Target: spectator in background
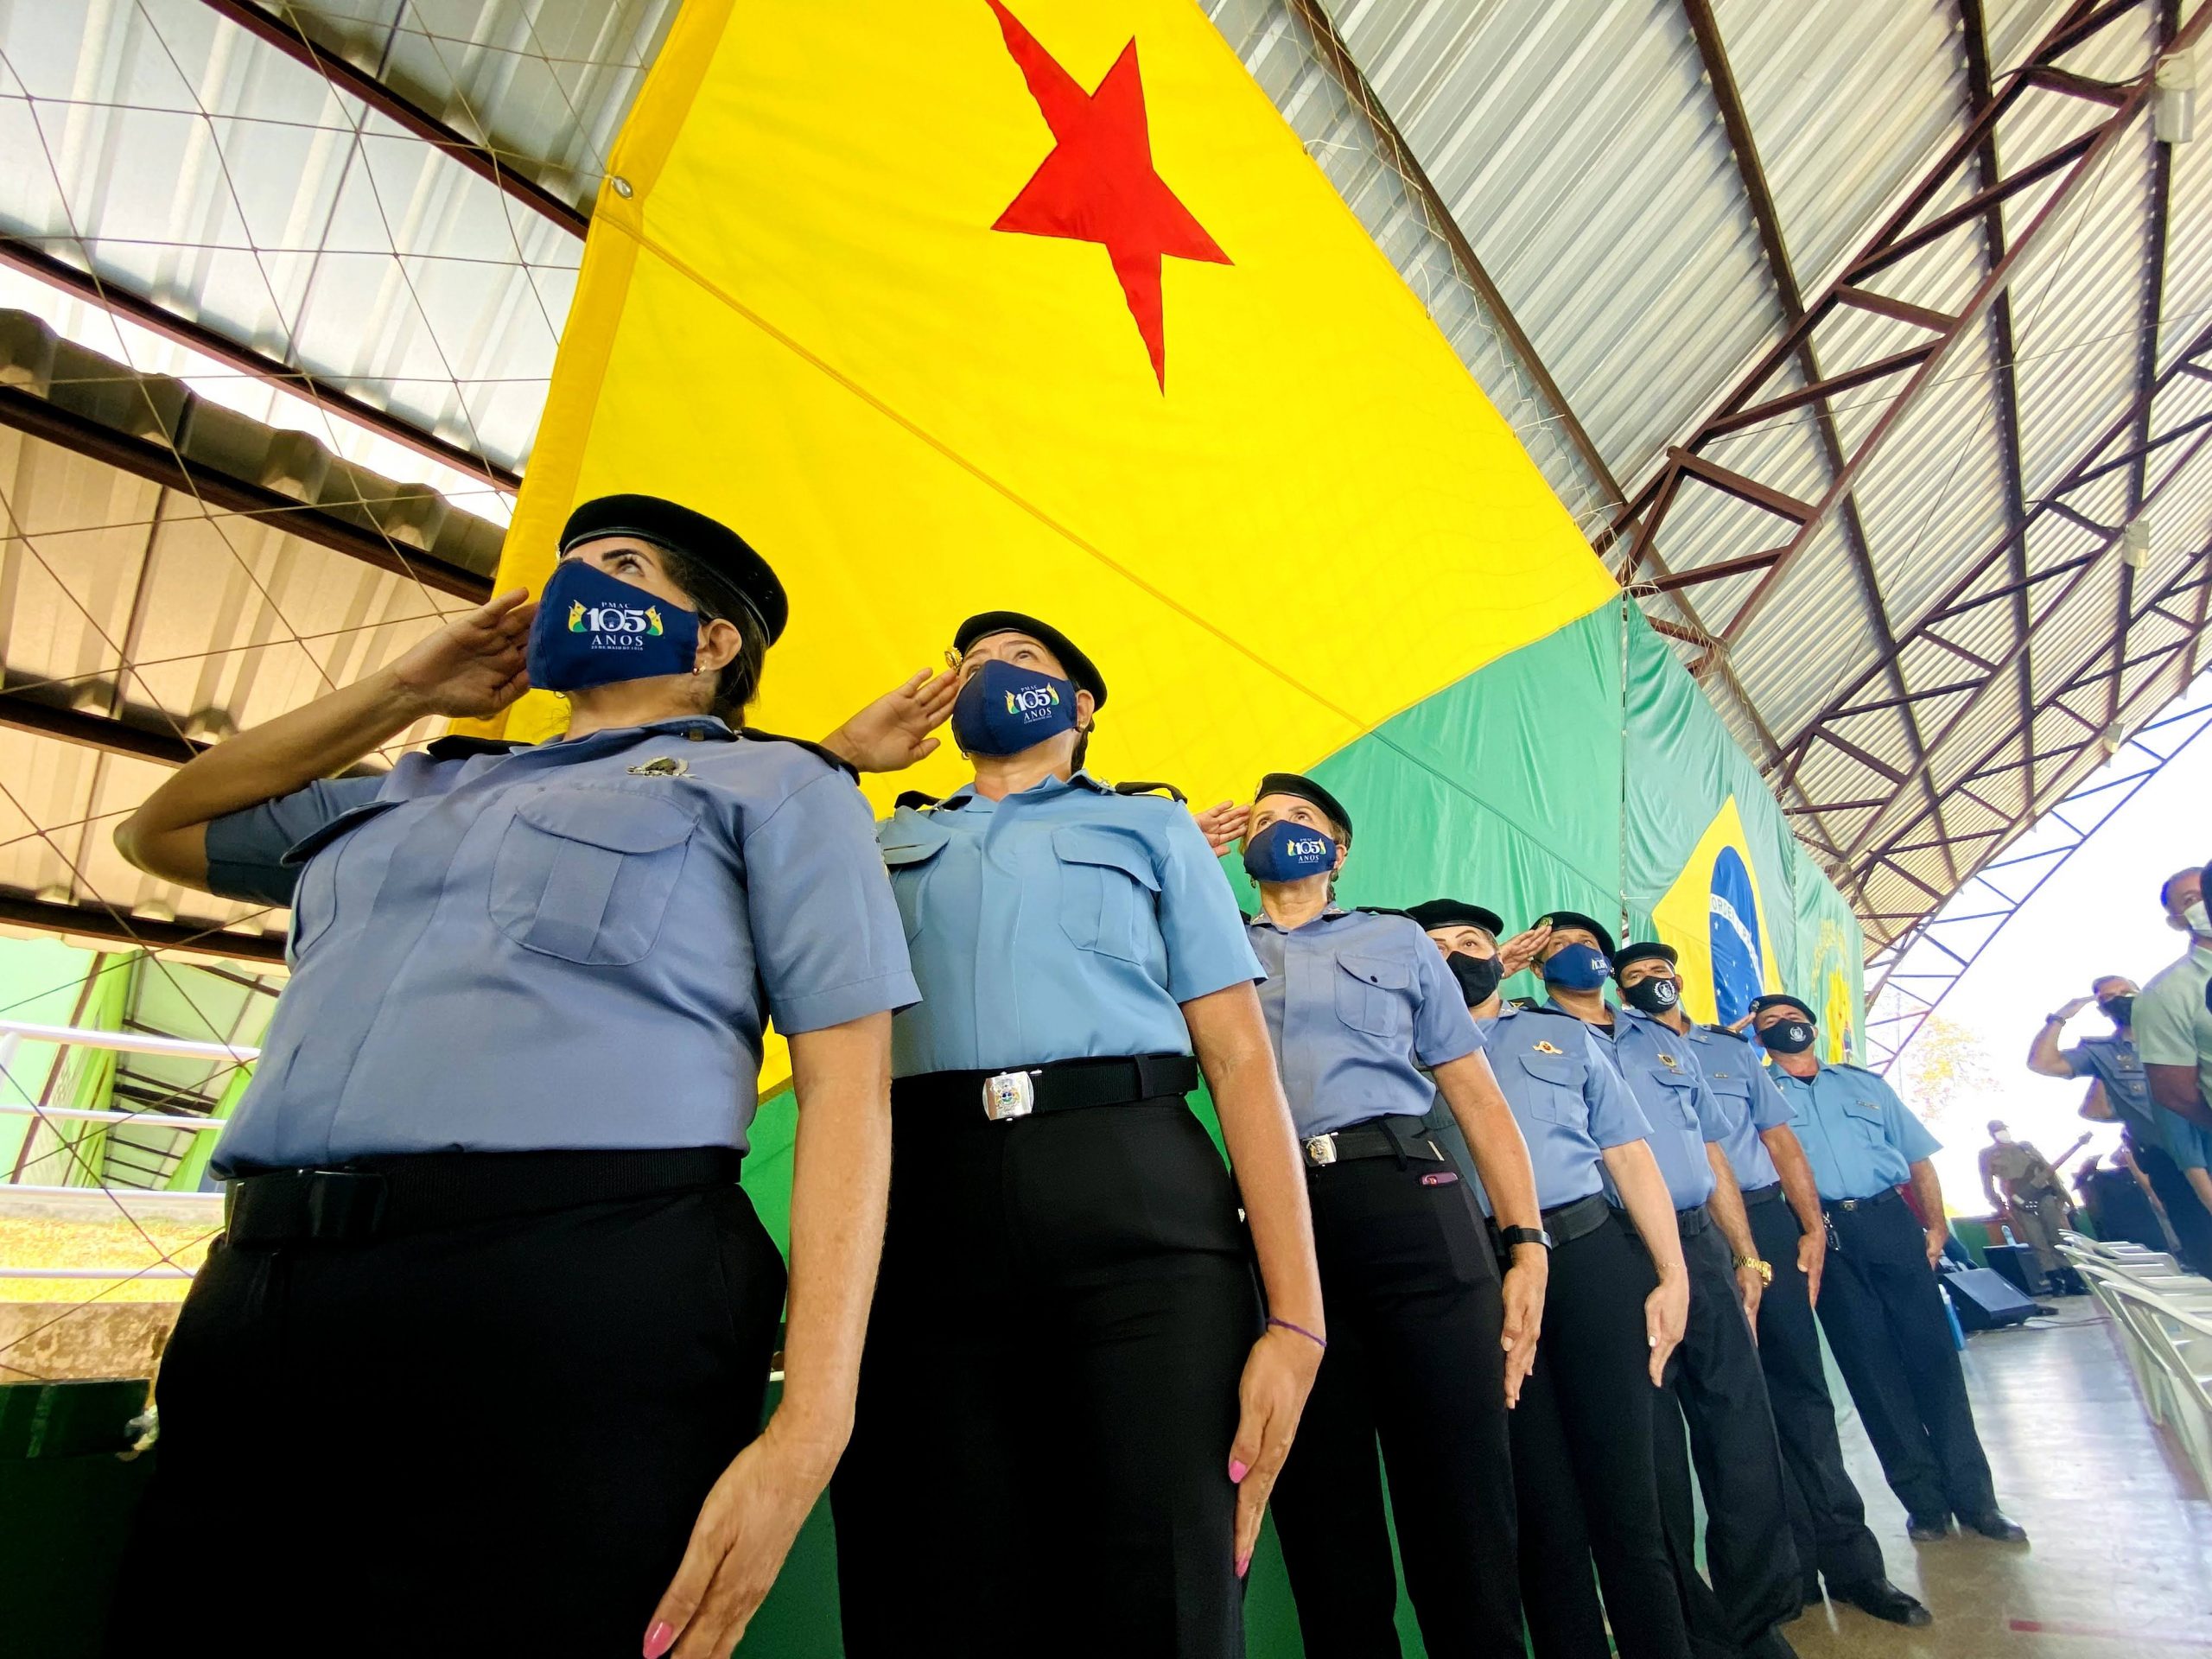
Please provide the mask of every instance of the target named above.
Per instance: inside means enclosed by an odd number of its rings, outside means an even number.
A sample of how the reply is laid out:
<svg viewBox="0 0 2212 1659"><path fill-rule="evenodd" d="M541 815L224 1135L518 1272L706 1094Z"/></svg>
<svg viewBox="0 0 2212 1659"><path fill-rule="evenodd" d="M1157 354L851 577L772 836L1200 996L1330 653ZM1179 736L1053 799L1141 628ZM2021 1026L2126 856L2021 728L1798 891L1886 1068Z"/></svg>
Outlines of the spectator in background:
<svg viewBox="0 0 2212 1659"><path fill-rule="evenodd" d="M1993 1120L1988 1125L1992 1142L1980 1151L1980 1179L1996 1218L2008 1222L2017 1237L2033 1249L2040 1274L2048 1282L2065 1267L2056 1249L2056 1235L2068 1223L2068 1202L2058 1174L2044 1155L2030 1143L2015 1141L2004 1122Z"/></svg>
<svg viewBox="0 0 2212 1659"><path fill-rule="evenodd" d="M2202 868L2191 868L2175 874L2159 891L2170 925L2188 936L2189 948L2181 958L2155 976L2139 998L2137 1033L2152 1100L2158 1106L2197 1125L2212 1128L2212 915L2208 915Z"/></svg>
<svg viewBox="0 0 2212 1659"><path fill-rule="evenodd" d="M2075 998L2045 1018L2028 1054L2028 1069L2042 1076L2094 1079L2081 1114L2094 1121L2117 1121L2122 1127L2126 1165L2146 1185L2149 1215L2123 1191L2104 1195L2088 1207L2104 1236L2132 1237L2151 1249L2173 1249L2198 1272L2212 1272L2212 1214L2169 1148L2165 1124L2179 1122L2153 1103L2147 1071L2136 1049L2134 1020L2139 995L2134 982L2123 976L2107 975L2092 981L2092 997ZM2059 1046L2063 1028L2094 1000L2113 1027L2111 1034L2086 1037L2069 1047ZM2177 925L2185 925L2186 896L2198 873L2184 872L2161 888L2161 899Z"/></svg>

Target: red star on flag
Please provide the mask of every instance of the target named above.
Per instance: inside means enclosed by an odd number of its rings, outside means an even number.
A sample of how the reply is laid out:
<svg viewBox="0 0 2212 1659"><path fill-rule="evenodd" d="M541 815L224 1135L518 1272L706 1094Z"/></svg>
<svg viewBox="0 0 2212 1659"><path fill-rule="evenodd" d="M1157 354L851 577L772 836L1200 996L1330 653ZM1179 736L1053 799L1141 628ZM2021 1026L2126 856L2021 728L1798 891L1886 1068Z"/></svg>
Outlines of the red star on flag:
<svg viewBox="0 0 2212 1659"><path fill-rule="evenodd" d="M1096 242L1105 247L1163 391L1166 384L1161 264L1164 256L1226 264L1232 263L1154 168L1135 43L1132 37L1095 92L1087 93L999 0L987 0L999 21L1005 41L1056 141L1056 146L992 227L998 231Z"/></svg>

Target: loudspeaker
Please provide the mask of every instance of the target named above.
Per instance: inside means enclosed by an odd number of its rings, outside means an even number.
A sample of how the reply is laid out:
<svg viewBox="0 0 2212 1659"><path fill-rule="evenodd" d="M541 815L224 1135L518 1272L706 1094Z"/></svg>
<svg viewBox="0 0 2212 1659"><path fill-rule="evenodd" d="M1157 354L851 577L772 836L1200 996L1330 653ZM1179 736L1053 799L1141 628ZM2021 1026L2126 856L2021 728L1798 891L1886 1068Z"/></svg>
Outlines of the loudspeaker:
<svg viewBox="0 0 2212 1659"><path fill-rule="evenodd" d="M1999 1274L2024 1294L2032 1297L2039 1292L2043 1277L2032 1248L2025 1245L1993 1243L1984 1247L1984 1260L1988 1268Z"/></svg>
<svg viewBox="0 0 2212 1659"><path fill-rule="evenodd" d="M2036 1306L1997 1272L1985 1268L1947 1269L1942 1276L1961 1326L1968 1331L1986 1330L2024 1322L2036 1313Z"/></svg>

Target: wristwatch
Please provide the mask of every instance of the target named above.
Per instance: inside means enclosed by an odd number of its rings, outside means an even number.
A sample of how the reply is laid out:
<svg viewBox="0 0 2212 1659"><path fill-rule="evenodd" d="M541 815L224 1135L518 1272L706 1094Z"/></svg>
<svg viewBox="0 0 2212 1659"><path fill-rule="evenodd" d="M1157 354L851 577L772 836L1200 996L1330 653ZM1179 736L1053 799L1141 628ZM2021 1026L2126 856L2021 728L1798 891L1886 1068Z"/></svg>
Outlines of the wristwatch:
<svg viewBox="0 0 2212 1659"><path fill-rule="evenodd" d="M1499 1237L1508 1249L1523 1243L1539 1245L1549 1251L1554 1243L1548 1232L1540 1228L1510 1226L1500 1229Z"/></svg>
<svg viewBox="0 0 2212 1659"><path fill-rule="evenodd" d="M2068 1022L2068 1017L2062 1014L2054 1012L2046 1015L2045 1023L2063 1026Z"/></svg>
<svg viewBox="0 0 2212 1659"><path fill-rule="evenodd" d="M1754 1256L1738 1257L1735 1264L1737 1268L1751 1268L1758 1271L1763 1285L1770 1286L1772 1278L1772 1265L1765 1260Z"/></svg>

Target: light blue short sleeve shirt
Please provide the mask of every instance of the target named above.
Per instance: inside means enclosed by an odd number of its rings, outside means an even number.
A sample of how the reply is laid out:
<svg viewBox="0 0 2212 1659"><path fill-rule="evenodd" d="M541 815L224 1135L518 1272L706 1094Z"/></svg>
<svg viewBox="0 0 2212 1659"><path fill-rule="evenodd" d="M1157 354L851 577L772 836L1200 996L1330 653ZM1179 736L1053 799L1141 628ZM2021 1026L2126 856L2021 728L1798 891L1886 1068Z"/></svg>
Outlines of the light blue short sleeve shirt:
<svg viewBox="0 0 2212 1659"><path fill-rule="evenodd" d="M1052 779L998 801L963 789L932 808L903 807L876 834L924 1002L893 1020L893 1077L952 1071L1002 1070L1077 1058L1192 1052L1181 1003L1262 977L1227 879L1187 808L1162 796L1120 796L1082 772L1065 782Z"/></svg>
<svg viewBox="0 0 2212 1659"><path fill-rule="evenodd" d="M1332 909L1287 932L1262 915L1247 927L1251 947L1267 976L1259 993L1294 1124L1301 1138L1330 1133L1383 1115L1425 1116L1433 1103L1434 1084L1422 1072L1476 1052L1484 1046L1459 988L1425 931L1407 916Z"/></svg>
<svg viewBox="0 0 2212 1659"><path fill-rule="evenodd" d="M1826 1202L1870 1198L1910 1179L1910 1164L1932 1156L1942 1146L1880 1076L1855 1065L1822 1064L1811 1079L1798 1079L1776 1067L1772 1077L1789 1107L1791 1126L1810 1163L1820 1197Z"/></svg>
<svg viewBox="0 0 2212 1659"><path fill-rule="evenodd" d="M1489 1061L1529 1151L1540 1208L1547 1211L1599 1193L1605 1189L1602 1150L1649 1137L1650 1128L1605 1046L1580 1020L1560 1012L1508 1008L1484 1025ZM1430 1127L1459 1162L1487 1216L1491 1208L1448 1107L1438 1101Z"/></svg>
<svg viewBox="0 0 2212 1659"><path fill-rule="evenodd" d="M2061 1052L2060 1058L2067 1063L2076 1077L2091 1077L2102 1084L2107 1103L2122 1122L2137 1135L2156 1141L2161 1132L2157 1122L2158 1111L2149 1094L2147 1076L2133 1041L2115 1034L2088 1037Z"/></svg>
<svg viewBox="0 0 2212 1659"><path fill-rule="evenodd" d="M1755 1046L1739 1034L1694 1027L1688 1035L1707 1084L1729 1126L1721 1143L1740 1188L1750 1192L1778 1184L1779 1174L1761 1137L1764 1132L1789 1123L1789 1107L1775 1086Z"/></svg>
<svg viewBox="0 0 2212 1659"><path fill-rule="evenodd" d="M1653 1131L1649 1138L1676 1210L1694 1209L1709 1198L1715 1181L1704 1147L1726 1139L1726 1120L1706 1082L1691 1045L1675 1031L1634 1008L1617 1007L1611 1035L1613 1058Z"/></svg>
<svg viewBox="0 0 2212 1659"><path fill-rule="evenodd" d="M210 886L227 895L292 905L291 977L273 1016L255 1076L214 1160L218 1173L416 1152L729 1147L742 1150L755 1106L765 1020L793 1036L911 1004L918 996L864 799L846 775L806 745L734 733L703 715L533 746L448 745L405 757L384 778L325 783L208 824Z"/></svg>

